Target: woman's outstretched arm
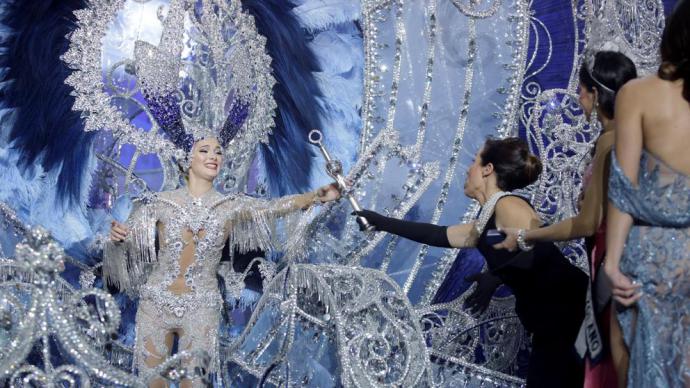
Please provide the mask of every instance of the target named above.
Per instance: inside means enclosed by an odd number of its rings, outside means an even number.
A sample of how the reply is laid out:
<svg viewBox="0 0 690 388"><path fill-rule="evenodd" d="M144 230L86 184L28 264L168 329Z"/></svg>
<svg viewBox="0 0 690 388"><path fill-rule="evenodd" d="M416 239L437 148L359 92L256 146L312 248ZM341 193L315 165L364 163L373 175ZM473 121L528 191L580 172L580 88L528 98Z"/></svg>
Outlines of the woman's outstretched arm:
<svg viewBox="0 0 690 388"><path fill-rule="evenodd" d="M247 201L246 206L239 208L238 215L241 220L252 219L256 219L259 214L272 219L283 217L298 211L307 209L316 204L334 201L340 198L341 194L336 184L332 183L321 187L316 190L300 194L290 195L270 200L260 200L251 198Z"/></svg>
<svg viewBox="0 0 690 388"><path fill-rule="evenodd" d="M594 235L603 220L607 203L606 190L608 183L608 174L610 153L613 144L611 136L602 137L596 146L596 152L592 162L593 167L590 182L586 187L579 213L575 216L545 227L526 230L524 236L525 240L528 244L536 242L563 241ZM508 228L504 230L507 236L503 242L495 247L499 249L507 249L512 251L517 249L517 228Z"/></svg>
<svg viewBox="0 0 690 388"><path fill-rule="evenodd" d="M373 211L367 210L363 210L358 212L353 212L354 215L365 217L379 231L384 231L393 234L421 243L433 246L449 248L462 248L475 246L477 241L478 235L473 223L467 224L461 224L450 226L441 226L428 223L412 222L384 216Z"/></svg>
<svg viewBox="0 0 690 388"><path fill-rule="evenodd" d="M607 144L597 144L597 152L594 157L592 174L590 182L585 189L584 196L580 210L577 215L546 227L529 230L525 235L526 242L549 241L562 241L591 236L595 234L604 217L607 201L605 196L608 183L608 172L610 153L612 146L611 142Z"/></svg>

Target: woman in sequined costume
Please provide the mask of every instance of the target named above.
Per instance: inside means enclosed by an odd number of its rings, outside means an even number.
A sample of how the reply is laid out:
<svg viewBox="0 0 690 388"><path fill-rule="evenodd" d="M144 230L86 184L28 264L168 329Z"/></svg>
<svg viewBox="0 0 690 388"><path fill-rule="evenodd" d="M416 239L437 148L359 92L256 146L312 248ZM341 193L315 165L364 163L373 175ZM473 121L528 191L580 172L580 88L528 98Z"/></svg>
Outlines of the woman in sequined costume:
<svg viewBox="0 0 690 388"><path fill-rule="evenodd" d="M690 18L690 0L681 0L667 20L660 48L662 63L657 73L628 83L619 92L616 102L618 124L615 130L615 149L612 154L609 188L608 224L606 234L607 251L604 263L604 270L613 283L613 296L621 309L617 315L629 353L629 368L626 375L619 375L620 382L630 387L690 387L690 152Z"/></svg>
<svg viewBox="0 0 690 388"><path fill-rule="evenodd" d="M486 259L490 271L513 290L516 300L516 311L524 327L533 334L527 381L527 387L581 387L583 375L581 366L573 347L584 313L584 305L587 282L587 275L568 261L553 243L536 243L529 252L514 253L492 246L497 243L488 234L498 228L535 228L541 223L537 214L526 200L510 192L535 182L541 171L541 164L535 156L530 154L526 142L515 137L501 140L489 139L477 154L467 173L464 192L467 196L477 200L483 207L477 221L448 227L393 219L368 210L354 213L365 217L379 230L395 234L415 241L434 246L459 248L476 247Z"/></svg>
<svg viewBox="0 0 690 388"><path fill-rule="evenodd" d="M637 77L635 65L629 58L620 52L602 51L592 56L587 56L580 70L579 77L579 101L588 119L598 119L602 127L602 132L594 147L594 156L585 174L584 191L579 213L575 216L545 227L524 231L524 239L528 244L543 241L563 241L586 237L590 255L590 271L592 282L590 304L581 334L583 342L587 344L588 355L585 376L585 387L613 387L617 385L612 352L618 360L624 353L624 349L621 345L621 335L619 326L610 327L610 289L601 289L606 279L597 278L605 253L606 212L609 163L613 143L616 124L614 116L614 105L616 93L627 82ZM498 246L513 251L518 249L517 238L518 230L508 228L506 239ZM609 348L609 338L614 346Z"/></svg>
<svg viewBox="0 0 690 388"><path fill-rule="evenodd" d="M219 370L218 350L218 326L220 321L222 300L216 278L223 247L227 244L241 252L257 249L270 250L275 243L271 235L274 221L320 202L332 201L340 197L335 185L325 186L314 192L286 197L273 201L264 201L241 195L224 196L213 189L213 180L218 174L223 159L222 148L215 138L197 140L192 149L186 187L174 191L162 192L136 202L135 207L125 224L112 223L109 241L104 248L104 278L121 289L140 298L136 318L136 337L134 349L134 368L150 385L156 387L166 385L156 368L170 356L175 336L178 342L178 349L189 353L181 363L188 368L202 368L212 373ZM201 378L182 379L182 386L201 385Z"/></svg>

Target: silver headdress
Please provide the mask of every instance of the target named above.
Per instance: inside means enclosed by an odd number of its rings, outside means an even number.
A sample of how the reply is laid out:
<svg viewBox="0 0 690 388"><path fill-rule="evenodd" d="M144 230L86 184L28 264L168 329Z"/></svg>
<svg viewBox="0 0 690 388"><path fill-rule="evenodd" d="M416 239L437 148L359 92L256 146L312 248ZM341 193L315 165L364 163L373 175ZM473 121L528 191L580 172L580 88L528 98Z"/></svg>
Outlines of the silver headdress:
<svg viewBox="0 0 690 388"><path fill-rule="evenodd" d="M620 52L632 60L641 76L655 71L659 63L658 44L665 20L663 6L659 6L654 2L642 5L638 2L605 0L594 0L588 4L592 16L588 23L586 37L586 49L583 59L591 76L594 63L594 55L600 51L609 51ZM593 77L596 83L610 91L595 78Z"/></svg>
<svg viewBox="0 0 690 388"><path fill-rule="evenodd" d="M194 142L203 138L216 137L233 160L242 158L245 165L259 142L266 142L273 126L276 105L272 92L275 81L272 75L270 58L265 51L266 39L258 34L252 17L242 11L240 1L200 0L172 0L156 9L161 28L160 41L153 42L140 39L131 39L127 54L113 64L103 63L103 39L129 6L147 1L104 0L95 2L88 8L77 12L78 28L71 37L71 44L63 59L74 71L66 82L75 89L76 101L73 109L81 111L85 119L85 131L111 130L119 144L132 144L140 154L156 153L162 161L182 158Z"/></svg>

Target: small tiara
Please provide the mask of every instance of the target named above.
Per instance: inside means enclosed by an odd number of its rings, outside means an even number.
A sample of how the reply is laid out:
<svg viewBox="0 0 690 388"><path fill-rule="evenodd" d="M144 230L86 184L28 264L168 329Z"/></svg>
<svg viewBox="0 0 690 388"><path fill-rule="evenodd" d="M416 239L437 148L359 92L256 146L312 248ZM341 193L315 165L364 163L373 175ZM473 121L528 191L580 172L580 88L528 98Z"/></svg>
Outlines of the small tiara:
<svg viewBox="0 0 690 388"><path fill-rule="evenodd" d="M602 89L615 95L615 92L611 88L605 85L599 80L597 78L594 74L594 68L596 56L597 52L590 50L585 53L584 57L585 67L589 75L596 84Z"/></svg>

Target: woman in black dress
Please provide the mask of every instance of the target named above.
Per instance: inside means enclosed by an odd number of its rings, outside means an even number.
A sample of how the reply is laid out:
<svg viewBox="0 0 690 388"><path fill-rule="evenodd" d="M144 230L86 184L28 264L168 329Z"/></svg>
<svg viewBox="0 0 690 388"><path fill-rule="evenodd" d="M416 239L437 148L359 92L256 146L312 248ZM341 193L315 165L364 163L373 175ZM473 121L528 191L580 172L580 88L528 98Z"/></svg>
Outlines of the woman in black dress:
<svg viewBox="0 0 690 388"><path fill-rule="evenodd" d="M540 161L530 153L527 144L520 138L488 139L467 172L464 189L465 195L478 201L483 206L478 219L472 223L444 226L406 221L390 218L368 210L354 213L365 217L380 231L384 231L425 244L441 247L456 248L476 247L486 259L490 271L514 291L516 302L516 312L525 328L532 333L532 350L529 361L527 387L581 387L583 383L583 367L574 350L574 344L585 312L585 297L588 279L585 273L573 266L553 243L540 243L530 246L521 241L521 251L515 252L495 249L493 245L498 242L491 238L497 229L508 228L528 229L538 227L541 223L537 214L526 200L510 192L535 182L542 170Z"/></svg>

